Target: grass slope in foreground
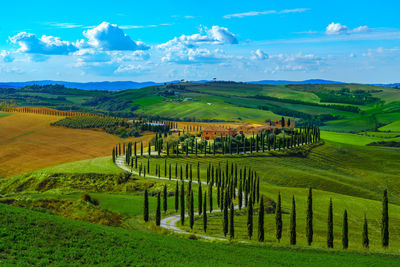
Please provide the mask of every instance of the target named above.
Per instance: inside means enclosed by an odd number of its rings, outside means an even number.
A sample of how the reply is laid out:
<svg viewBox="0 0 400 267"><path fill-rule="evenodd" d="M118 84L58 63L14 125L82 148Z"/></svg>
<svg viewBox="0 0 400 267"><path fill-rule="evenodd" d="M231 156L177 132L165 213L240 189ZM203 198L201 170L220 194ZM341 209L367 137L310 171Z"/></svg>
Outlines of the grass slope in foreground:
<svg viewBox="0 0 400 267"><path fill-rule="evenodd" d="M207 266L212 265L225 266L229 265L264 266L361 266L399 266L400 258L394 255L376 254L362 254L346 253L335 251L329 252L313 249L307 249L303 250L253 246L236 244L220 244L143 232L101 226L70 220L10 206L0 205L0 235L2 239L1 245L0 264L6 264L61 265L70 264L74 265L91 264L120 265L148 265L179 266L187 265L196 266Z"/></svg>

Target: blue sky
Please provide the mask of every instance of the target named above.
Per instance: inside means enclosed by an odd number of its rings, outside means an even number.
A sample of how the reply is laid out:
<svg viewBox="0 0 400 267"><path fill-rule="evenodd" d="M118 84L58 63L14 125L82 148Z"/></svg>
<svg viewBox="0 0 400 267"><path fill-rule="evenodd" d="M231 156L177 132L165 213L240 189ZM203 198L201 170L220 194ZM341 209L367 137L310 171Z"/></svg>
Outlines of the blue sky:
<svg viewBox="0 0 400 267"><path fill-rule="evenodd" d="M398 17L399 1L337 1L329 3L320 1L225 1L221 0L207 1L81 1L71 0L66 2L46 1L18 1L3 3L0 21L0 81L52 80L87 81L122 80L145 81L163 81L179 79L196 80L216 78L222 80L250 81L269 79L299 80L319 78L350 82L379 83L400 82L400 21Z"/></svg>

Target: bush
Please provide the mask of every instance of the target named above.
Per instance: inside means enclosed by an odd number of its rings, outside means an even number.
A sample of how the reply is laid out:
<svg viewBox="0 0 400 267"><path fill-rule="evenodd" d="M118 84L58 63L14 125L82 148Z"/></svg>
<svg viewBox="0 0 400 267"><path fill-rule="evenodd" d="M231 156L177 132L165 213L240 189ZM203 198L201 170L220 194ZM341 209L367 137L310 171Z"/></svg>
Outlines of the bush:
<svg viewBox="0 0 400 267"><path fill-rule="evenodd" d="M88 193L84 193L86 194L81 195L81 199L86 202L88 202L96 206L100 205L99 204L99 203L98 199L92 198Z"/></svg>

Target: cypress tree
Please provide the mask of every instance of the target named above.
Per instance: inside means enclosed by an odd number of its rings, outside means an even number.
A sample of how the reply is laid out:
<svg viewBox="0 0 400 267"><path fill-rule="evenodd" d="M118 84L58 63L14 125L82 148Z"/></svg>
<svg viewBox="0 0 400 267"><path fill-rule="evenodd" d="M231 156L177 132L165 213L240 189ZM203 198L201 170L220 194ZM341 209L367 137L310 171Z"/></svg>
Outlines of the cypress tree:
<svg viewBox="0 0 400 267"><path fill-rule="evenodd" d="M258 241L260 242L264 242L264 206L264 200L262 195L261 194L260 207L259 205L258 222Z"/></svg>
<svg viewBox="0 0 400 267"><path fill-rule="evenodd" d="M168 186L164 185L163 196L163 209L165 214L167 210L167 196L168 198L167 191L167 187Z"/></svg>
<svg viewBox="0 0 400 267"><path fill-rule="evenodd" d="M233 202L231 202L230 211L230 220L229 224L230 234L230 239L233 239L234 237L234 207Z"/></svg>
<svg viewBox="0 0 400 267"><path fill-rule="evenodd" d="M330 199L330 201L328 213L328 222L327 239L327 247L329 248L333 248L334 235L333 234L333 212L332 199Z"/></svg>
<svg viewBox="0 0 400 267"><path fill-rule="evenodd" d="M185 200L184 187L184 183L183 180L181 184L180 199L181 208L180 210L181 212L180 217L181 225L184 225L185 209Z"/></svg>
<svg viewBox="0 0 400 267"><path fill-rule="evenodd" d="M201 183L199 183L198 190L198 212L200 216L202 213L202 188Z"/></svg>
<svg viewBox="0 0 400 267"><path fill-rule="evenodd" d="M249 239L251 240L253 232L253 206L252 202L253 201L249 201L248 205L247 216L247 227ZM251 196L250 195L250 200L251 200Z"/></svg>
<svg viewBox="0 0 400 267"><path fill-rule="evenodd" d="M115 148L113 148L112 153L112 158L114 164L115 162L115 158L116 160L115 153Z"/></svg>
<svg viewBox="0 0 400 267"><path fill-rule="evenodd" d="M347 249L348 247L348 219L347 210L345 210L344 213L343 218L342 235L342 241L343 249Z"/></svg>
<svg viewBox="0 0 400 267"><path fill-rule="evenodd" d="M296 245L296 208L295 199L293 195L292 204L292 210L290 220L290 244L292 245Z"/></svg>
<svg viewBox="0 0 400 267"><path fill-rule="evenodd" d="M207 194L205 191L204 195L203 210L204 210L203 215L203 229L205 233L207 229L207 209L206 211L207 207Z"/></svg>
<svg viewBox="0 0 400 267"><path fill-rule="evenodd" d="M158 192L157 198L157 202L156 217L156 225L159 226L160 226L161 214L160 199L160 192Z"/></svg>
<svg viewBox="0 0 400 267"><path fill-rule="evenodd" d="M227 193L225 193L225 197L223 199L224 204L223 205L223 231L225 238L228 232L228 204L227 197L228 199Z"/></svg>
<svg viewBox="0 0 400 267"><path fill-rule="evenodd" d="M210 184L209 187L209 206L210 214L213 210L213 206L212 191L212 184Z"/></svg>
<svg viewBox="0 0 400 267"><path fill-rule="evenodd" d="M310 187L309 190L307 202L307 209L306 224L306 228L307 242L310 246L313 240L313 219L312 194L312 190Z"/></svg>
<svg viewBox="0 0 400 267"><path fill-rule="evenodd" d="M175 197L175 211L177 212L179 208L179 188L178 181L176 182Z"/></svg>
<svg viewBox="0 0 400 267"><path fill-rule="evenodd" d="M369 244L368 229L368 224L365 212L364 214L364 218L363 233L362 237L363 239L363 247L367 249L369 248Z"/></svg>
<svg viewBox="0 0 400 267"><path fill-rule="evenodd" d="M194 221L194 195L192 190L190 193L189 201L190 199L190 207L189 211L190 217L190 228L193 229Z"/></svg>
<svg viewBox="0 0 400 267"><path fill-rule="evenodd" d="M384 192L382 206L382 220L381 229L382 245L384 248L388 247L389 243L389 221L388 206L388 202L387 189L385 189Z"/></svg>
<svg viewBox="0 0 400 267"><path fill-rule="evenodd" d="M146 187L144 194L144 221L147 222L148 222L149 218L148 200L148 191Z"/></svg>
<svg viewBox="0 0 400 267"><path fill-rule="evenodd" d="M242 207L243 198L242 183L242 182L240 178L238 193L238 205L240 211Z"/></svg>
<svg viewBox="0 0 400 267"><path fill-rule="evenodd" d="M276 208L275 216L276 228L276 237L279 243L282 236L282 218L281 201L281 196L279 191L278 196L278 200Z"/></svg>

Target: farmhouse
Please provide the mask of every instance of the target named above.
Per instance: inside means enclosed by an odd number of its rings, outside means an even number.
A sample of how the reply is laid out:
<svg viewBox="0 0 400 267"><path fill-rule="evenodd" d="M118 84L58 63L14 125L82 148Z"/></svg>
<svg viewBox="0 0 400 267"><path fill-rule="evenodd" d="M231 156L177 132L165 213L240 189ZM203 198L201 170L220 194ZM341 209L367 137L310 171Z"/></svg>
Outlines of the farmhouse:
<svg viewBox="0 0 400 267"><path fill-rule="evenodd" d="M208 126L204 128L202 133L201 138L207 140L214 140L215 137L222 137L233 136L237 134L237 132L235 129L229 128L225 128L217 126Z"/></svg>

